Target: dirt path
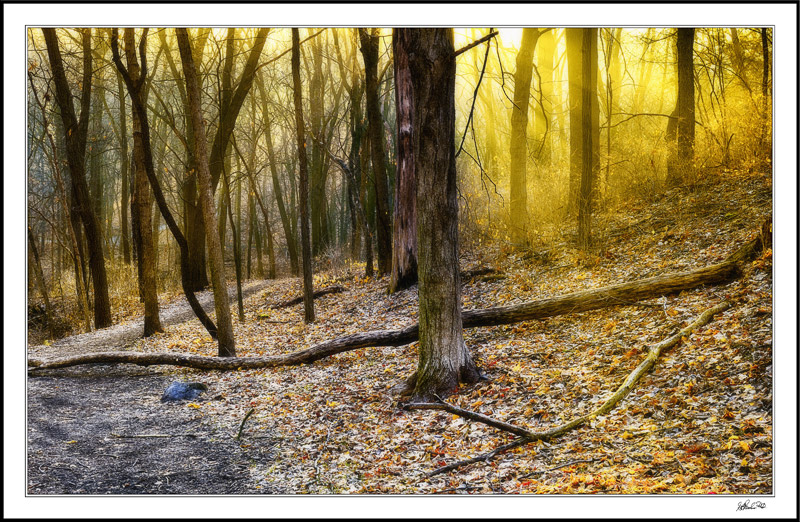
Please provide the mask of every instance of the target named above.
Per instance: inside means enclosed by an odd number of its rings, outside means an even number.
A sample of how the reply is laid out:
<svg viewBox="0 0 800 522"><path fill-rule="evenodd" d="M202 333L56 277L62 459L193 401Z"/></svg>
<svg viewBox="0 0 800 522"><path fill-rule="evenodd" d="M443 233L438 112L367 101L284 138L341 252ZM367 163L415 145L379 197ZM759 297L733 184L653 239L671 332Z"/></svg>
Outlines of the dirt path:
<svg viewBox="0 0 800 522"><path fill-rule="evenodd" d="M277 443L267 435L241 443L234 438L238 426L220 428L205 420L197 409L187 407L185 403L161 403L160 398L164 390L175 378L162 367L144 368L131 365L90 365L27 378L27 488L28 494L222 494L279 493L274 487L260 487L249 472L258 465L271 460ZM49 346L30 347L31 356L43 357L86 351L119 350L134 343L141 336L142 320L63 339ZM193 314L184 299L162 309L162 324L172 325L191 319ZM250 295L267 287L269 282L260 281L248 284L243 294ZM198 297L204 308L213 310L213 298L208 291ZM211 389L200 400L225 400Z"/></svg>
<svg viewBox="0 0 800 522"><path fill-rule="evenodd" d="M64 338L47 345L29 346L28 355L33 358L46 358L58 356L76 355L81 353L124 350L141 338L143 331L143 317L139 319L119 324L106 328ZM166 327L192 320L197 321L198 329L202 327L184 297L160 308L160 315L162 325ZM243 299L268 287L271 282L266 280L243 282ZM197 293L198 300L205 310L210 314L214 313L213 291L209 290ZM236 286L232 284L229 288L229 294L232 304L236 302Z"/></svg>

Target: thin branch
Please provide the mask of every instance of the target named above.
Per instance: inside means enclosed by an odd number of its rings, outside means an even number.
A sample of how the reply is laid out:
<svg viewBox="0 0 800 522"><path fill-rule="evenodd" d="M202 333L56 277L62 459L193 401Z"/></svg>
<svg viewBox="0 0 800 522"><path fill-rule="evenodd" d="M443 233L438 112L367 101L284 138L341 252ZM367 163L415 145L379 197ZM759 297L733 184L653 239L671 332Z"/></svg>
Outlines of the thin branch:
<svg viewBox="0 0 800 522"><path fill-rule="evenodd" d="M483 43L493 38L499 34L499 31L491 31L490 33L483 37L459 49L454 52L454 57L459 55L466 51Z"/></svg>

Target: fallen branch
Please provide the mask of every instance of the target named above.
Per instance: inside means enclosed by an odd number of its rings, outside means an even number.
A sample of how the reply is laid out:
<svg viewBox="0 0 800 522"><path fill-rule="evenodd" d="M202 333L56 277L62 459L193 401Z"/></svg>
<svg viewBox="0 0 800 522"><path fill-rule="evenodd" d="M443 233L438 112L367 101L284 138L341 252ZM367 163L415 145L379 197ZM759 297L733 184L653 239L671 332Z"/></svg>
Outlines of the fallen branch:
<svg viewBox="0 0 800 522"><path fill-rule="evenodd" d="M740 264L753 258L769 243L762 230L757 237L721 263L689 271L638 280L515 305L464 311L462 315L463 328L503 325L620 305L628 305L638 301L676 293L706 285L723 284L742 276ZM288 354L262 357L209 357L186 354L164 353L102 352L46 360L28 359L30 369L49 369L96 363L130 363L144 366L153 365L174 365L206 370L223 370L256 369L306 364L341 353L361 348L385 346L404 346L419 339L419 325L414 324L399 330L380 330L354 334L322 342L300 351ZM768 228L769 221L762 228Z"/></svg>
<svg viewBox="0 0 800 522"><path fill-rule="evenodd" d="M543 432L533 432L457 407L445 402L406 404L407 409L438 409L473 420L519 435L518 439L478 458L463 460L435 470L429 473L428 477L480 461L486 461L504 451L538 440L547 441L558 437L612 410L624 397L628 395L644 374L652 368L663 350L673 347L697 329L710 322L714 315L728 309L731 305L725 301L703 312L697 319L677 333L651 347L643 360L627 377L612 396L594 411L564 424Z"/></svg>
<svg viewBox="0 0 800 522"><path fill-rule="evenodd" d="M341 293L345 290L344 287L337 285L318 290L313 293L313 299L329 294ZM272 307L273 309L289 307L303 302L304 296L300 296L281 303L275 304Z"/></svg>

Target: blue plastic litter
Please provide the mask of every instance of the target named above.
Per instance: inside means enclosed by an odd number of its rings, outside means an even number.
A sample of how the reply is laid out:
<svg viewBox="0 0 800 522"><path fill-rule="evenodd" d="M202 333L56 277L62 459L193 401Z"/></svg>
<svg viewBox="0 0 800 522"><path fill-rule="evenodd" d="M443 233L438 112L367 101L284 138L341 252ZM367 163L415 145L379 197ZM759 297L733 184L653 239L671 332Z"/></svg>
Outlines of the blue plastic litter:
<svg viewBox="0 0 800 522"><path fill-rule="evenodd" d="M162 402L170 401L193 400L203 393L208 390L208 386L205 384L197 382L181 382L175 381L165 391L161 399Z"/></svg>

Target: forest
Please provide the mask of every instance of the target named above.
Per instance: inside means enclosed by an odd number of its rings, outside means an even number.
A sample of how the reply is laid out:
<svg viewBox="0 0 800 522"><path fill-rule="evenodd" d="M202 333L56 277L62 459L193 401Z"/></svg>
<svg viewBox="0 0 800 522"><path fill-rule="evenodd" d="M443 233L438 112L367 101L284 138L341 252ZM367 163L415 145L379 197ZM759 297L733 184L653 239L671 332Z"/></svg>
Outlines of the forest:
<svg viewBox="0 0 800 522"><path fill-rule="evenodd" d="M27 281L27 495L219 494L707 494L768 495L773 493L773 100L773 35L770 27L503 27L499 28L245 27L32 27L27 29Z"/></svg>

